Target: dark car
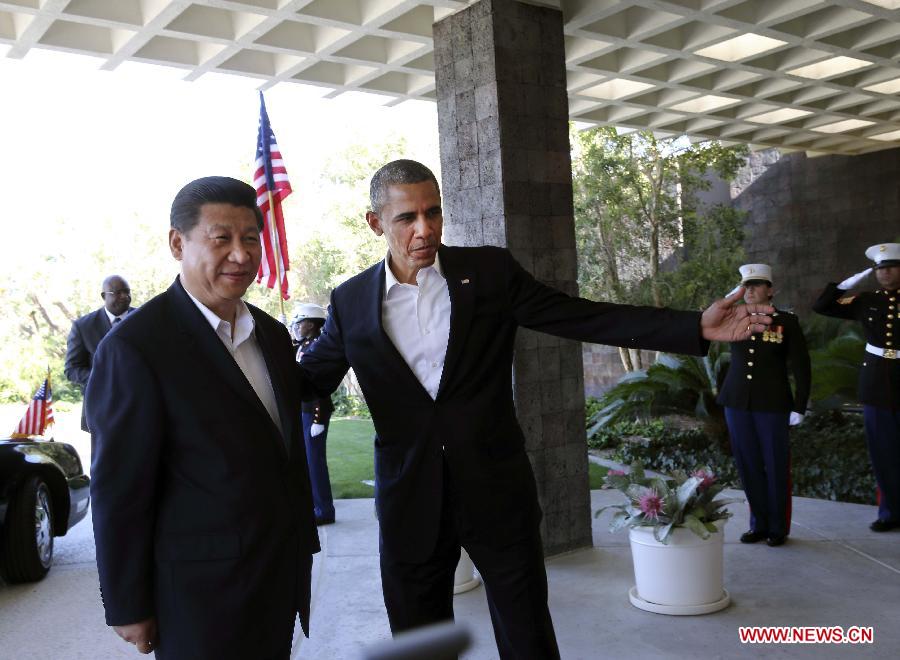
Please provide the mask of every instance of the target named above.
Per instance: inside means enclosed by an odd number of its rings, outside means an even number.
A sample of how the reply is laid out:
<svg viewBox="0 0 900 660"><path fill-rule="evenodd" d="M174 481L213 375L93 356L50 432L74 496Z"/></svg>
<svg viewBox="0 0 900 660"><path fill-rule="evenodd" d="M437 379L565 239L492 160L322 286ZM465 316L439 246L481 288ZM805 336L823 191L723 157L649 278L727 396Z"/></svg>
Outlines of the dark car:
<svg viewBox="0 0 900 660"><path fill-rule="evenodd" d="M71 445L41 438L0 438L0 574L9 583L38 581L46 575L52 563L54 536L63 536L88 513L90 478L85 474L78 454Z"/></svg>

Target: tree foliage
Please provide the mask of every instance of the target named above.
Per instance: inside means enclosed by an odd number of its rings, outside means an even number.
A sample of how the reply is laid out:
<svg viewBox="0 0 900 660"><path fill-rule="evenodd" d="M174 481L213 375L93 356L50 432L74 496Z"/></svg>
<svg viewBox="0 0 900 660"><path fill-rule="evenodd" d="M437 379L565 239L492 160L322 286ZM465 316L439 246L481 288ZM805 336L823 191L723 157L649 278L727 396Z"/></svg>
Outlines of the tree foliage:
<svg viewBox="0 0 900 660"><path fill-rule="evenodd" d="M699 202L699 194L712 187L712 174L729 181L744 162L745 147L725 147L715 142L693 145L682 139L661 139L646 131L619 135L614 128L602 127L573 133L573 178L577 245L579 252L579 285L586 296L613 301L699 309L732 288L742 256L741 216L728 205L709 205Z"/></svg>

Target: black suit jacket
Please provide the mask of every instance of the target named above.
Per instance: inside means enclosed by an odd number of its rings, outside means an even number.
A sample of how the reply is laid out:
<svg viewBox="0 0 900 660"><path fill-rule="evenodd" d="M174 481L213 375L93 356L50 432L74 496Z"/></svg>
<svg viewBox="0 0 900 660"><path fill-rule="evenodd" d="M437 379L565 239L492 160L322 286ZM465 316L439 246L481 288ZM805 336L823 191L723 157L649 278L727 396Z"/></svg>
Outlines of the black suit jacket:
<svg viewBox="0 0 900 660"><path fill-rule="evenodd" d="M828 316L859 321L862 325L865 338L868 343L878 347L900 349L895 328L899 328L898 303L900 291L877 290L864 292L854 295L837 288L836 283L830 283L813 305L813 311ZM859 379L858 396L861 403L891 410L900 410L900 359L889 359L865 352Z"/></svg>
<svg viewBox="0 0 900 660"><path fill-rule="evenodd" d="M354 369L373 417L377 433L375 449L376 501L381 529L382 551L400 560L420 561L429 556L437 540L442 502L444 463L449 471L462 533L498 547L534 534L541 515L534 481L512 395L512 363L515 333L520 326L571 339L675 352L704 354L709 345L701 339L698 313L600 303L571 297L536 281L503 249L491 247L466 248L440 246L440 261L448 285L451 307L449 341L438 394L434 401L416 378L383 330L381 315L385 276L382 261L333 290L330 313L321 337L299 362L304 380L311 389L305 396L325 395L334 390L349 367Z"/></svg>
<svg viewBox="0 0 900 660"><path fill-rule="evenodd" d="M779 311L772 318L772 323L764 333L755 333L746 341L730 343L731 361L718 400L721 405L738 409L765 412L785 412L794 411L802 414L806 412L811 386L811 373L810 360L804 335L796 316L790 313ZM788 365L793 373L797 396L792 395L788 374Z"/></svg>
<svg viewBox="0 0 900 660"><path fill-rule="evenodd" d="M111 324L104 308L101 308L79 318L74 321L67 339L67 349L65 357L64 371L68 380L78 385L83 391L86 386L91 372L93 357L100 342L111 329ZM81 426L82 430L88 431L86 420L86 411L83 406Z"/></svg>
<svg viewBox="0 0 900 660"><path fill-rule="evenodd" d="M290 340L286 329L262 311L250 306L256 333L277 400L283 437L226 348L176 279L175 284L125 319L98 349L87 391L88 413L96 447L92 467L91 496L100 581L108 625L129 624L156 615L161 631L157 658L226 658L275 657L289 640L297 612L306 630L309 610L310 554L319 550L300 421L300 397Z"/></svg>

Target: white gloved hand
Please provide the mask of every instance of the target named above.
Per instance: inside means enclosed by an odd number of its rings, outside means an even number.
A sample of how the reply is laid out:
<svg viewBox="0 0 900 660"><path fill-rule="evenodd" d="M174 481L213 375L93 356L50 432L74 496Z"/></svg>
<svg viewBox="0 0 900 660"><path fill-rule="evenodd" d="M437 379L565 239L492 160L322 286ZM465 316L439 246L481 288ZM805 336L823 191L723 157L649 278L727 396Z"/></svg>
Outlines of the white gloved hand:
<svg viewBox="0 0 900 660"><path fill-rule="evenodd" d="M310 434L313 438L317 436L324 432L326 426L319 424L313 423L310 428Z"/></svg>
<svg viewBox="0 0 900 660"><path fill-rule="evenodd" d="M804 414L792 411L789 417L789 426L796 426L802 423L805 417Z"/></svg>
<svg viewBox="0 0 900 660"><path fill-rule="evenodd" d="M871 267L846 279L837 286L838 289L843 290L849 290L855 286L872 272L872 268Z"/></svg>
<svg viewBox="0 0 900 660"><path fill-rule="evenodd" d="M743 286L742 284L738 284L738 285L734 287L731 291L723 297L728 298L736 294Z"/></svg>

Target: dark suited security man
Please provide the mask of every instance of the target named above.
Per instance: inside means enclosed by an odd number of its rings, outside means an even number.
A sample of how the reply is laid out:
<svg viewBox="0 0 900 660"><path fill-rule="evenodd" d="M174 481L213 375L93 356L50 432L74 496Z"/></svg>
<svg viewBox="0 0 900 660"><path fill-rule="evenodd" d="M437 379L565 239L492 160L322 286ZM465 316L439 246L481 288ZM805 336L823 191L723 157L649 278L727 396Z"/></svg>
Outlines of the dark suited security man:
<svg viewBox="0 0 900 660"><path fill-rule="evenodd" d="M880 493L878 516L870 525L871 531L884 532L900 528L900 355L896 332L900 294L900 243L885 243L869 247L864 254L874 263L874 270L880 289L851 295L847 293L868 277L873 268L869 268L837 284L829 283L813 306L814 311L827 316L860 321L867 341L858 386L858 399L864 406L864 419L867 443L871 461Z"/></svg>
<svg viewBox="0 0 900 660"><path fill-rule="evenodd" d="M182 269L170 288L132 314L99 346L87 391L89 422L95 438L91 491L100 585L108 624L144 654L154 650L159 659L209 660L288 659L296 615L308 635L311 557L319 548L300 422L301 400L290 337L282 324L240 299L256 275L261 256L259 233L263 225L253 187L228 177L207 177L190 182L174 197L168 247Z"/></svg>
<svg viewBox="0 0 900 660"><path fill-rule="evenodd" d="M755 543L764 539L770 547L782 546L790 532L791 507L790 454L789 427L802 423L807 407L811 385L811 368L805 338L797 317L789 312L777 310L772 316L772 324L761 333L755 333L747 340L730 343L731 361L717 402L724 407L734 458L750 507L750 529L740 537L741 543ZM739 270L747 304L770 304L774 294L771 267L766 264L744 264ZM792 394L788 368L794 378L796 395Z"/></svg>
<svg viewBox="0 0 900 660"><path fill-rule="evenodd" d="M386 164L372 177L369 227L386 240L389 251L384 260L335 288L322 336L300 360L301 373L320 397L332 393L350 366L355 371L375 423L376 504L380 526L380 550L383 593L392 633L452 618L453 574L462 546L466 548L484 580L496 640L501 658L559 658L559 654L547 602L547 585L539 528L541 516L534 479L512 398L512 362L515 332L521 326L573 339L703 355L710 340L740 340L765 327L768 317L750 318L749 312L771 313L770 306L733 306L741 293L713 305L705 314L599 303L570 297L533 279L504 248L442 246L442 212L438 183L430 170L415 161L401 160Z"/></svg>
<svg viewBox="0 0 900 660"><path fill-rule="evenodd" d="M125 279L117 275L112 275L103 280L101 296L105 306L75 320L67 339L67 349L65 357L64 371L68 380L78 385L83 391L86 387L91 371L93 357L100 342L115 324L119 323L133 310L130 306L131 302L131 290ZM83 405L82 410L81 427L83 431L89 431L86 419L86 409Z"/></svg>

